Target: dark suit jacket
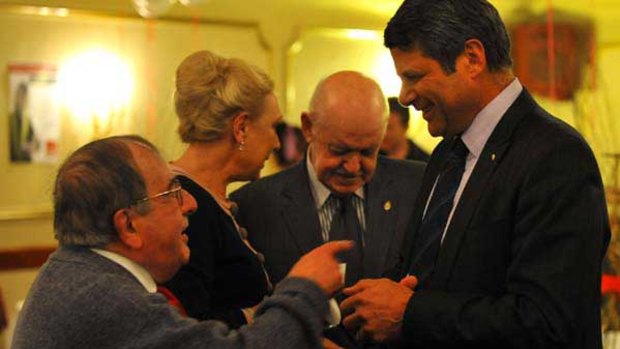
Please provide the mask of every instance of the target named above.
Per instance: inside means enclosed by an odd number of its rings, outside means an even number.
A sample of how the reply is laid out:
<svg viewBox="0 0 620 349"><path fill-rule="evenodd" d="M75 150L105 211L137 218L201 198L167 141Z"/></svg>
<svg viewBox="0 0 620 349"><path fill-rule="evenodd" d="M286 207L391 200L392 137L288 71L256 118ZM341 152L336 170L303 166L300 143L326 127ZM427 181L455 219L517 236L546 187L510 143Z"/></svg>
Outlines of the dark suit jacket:
<svg viewBox="0 0 620 349"><path fill-rule="evenodd" d="M461 197L443 242L434 272L425 288L416 290L407 307L403 323L403 339L408 346L419 348L561 348L580 349L601 348L600 305L601 264L610 236L603 186L595 159L588 145L574 129L542 110L525 90L507 111L488 140ZM435 150L428 165L410 229L413 244L424 206L447 150L445 140Z"/></svg>
<svg viewBox="0 0 620 349"><path fill-rule="evenodd" d="M267 270L273 282L277 283L285 276L296 261L304 254L323 243L318 215L315 206L304 159L300 164L284 171L249 184L234 192L231 197L239 206L237 217L240 224L248 230L249 239L254 247L265 256ZM379 157L376 171L373 178L367 185L365 205L366 222L364 264L364 277L369 278L381 277L401 262L404 234L407 228L424 170L424 164L417 162L393 160Z"/></svg>

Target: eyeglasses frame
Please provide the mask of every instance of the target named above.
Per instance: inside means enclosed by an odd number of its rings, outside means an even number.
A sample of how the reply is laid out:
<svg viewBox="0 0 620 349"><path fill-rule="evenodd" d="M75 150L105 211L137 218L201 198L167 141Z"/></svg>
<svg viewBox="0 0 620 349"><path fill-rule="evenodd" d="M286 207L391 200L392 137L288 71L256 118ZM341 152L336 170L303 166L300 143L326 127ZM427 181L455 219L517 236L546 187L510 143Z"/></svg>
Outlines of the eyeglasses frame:
<svg viewBox="0 0 620 349"><path fill-rule="evenodd" d="M138 206L146 202L160 197L169 196L172 194L176 194L174 196L176 199L179 206L183 206L183 195L182 191L183 189L178 179L173 179L173 188L153 195L151 196L147 196L141 199L136 200L132 206Z"/></svg>

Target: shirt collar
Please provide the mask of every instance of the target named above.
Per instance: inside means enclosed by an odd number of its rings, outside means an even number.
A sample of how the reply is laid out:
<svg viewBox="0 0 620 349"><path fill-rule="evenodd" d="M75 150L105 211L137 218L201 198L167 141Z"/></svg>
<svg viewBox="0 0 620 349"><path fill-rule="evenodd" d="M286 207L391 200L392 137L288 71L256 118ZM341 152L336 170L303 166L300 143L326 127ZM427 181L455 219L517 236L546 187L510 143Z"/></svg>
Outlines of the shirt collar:
<svg viewBox="0 0 620 349"><path fill-rule="evenodd" d="M157 289L156 283L148 271L138 264L128 258L117 253L106 250L95 248L91 248L92 251L102 256L123 267L135 277L143 286L149 293L155 293Z"/></svg>
<svg viewBox="0 0 620 349"><path fill-rule="evenodd" d="M310 146L306 155L306 166L310 182L311 190L314 200L317 209L320 209L328 198L331 193L331 191L319 180L313 165L310 160ZM358 196L359 198L364 199L364 190L363 186L356 190L354 194Z"/></svg>
<svg viewBox="0 0 620 349"><path fill-rule="evenodd" d="M488 139L499 122L508 109L514 102L522 91L523 88L517 77L505 88L488 104L477 114L469 128L463 134L461 138L470 152L471 156L478 158Z"/></svg>

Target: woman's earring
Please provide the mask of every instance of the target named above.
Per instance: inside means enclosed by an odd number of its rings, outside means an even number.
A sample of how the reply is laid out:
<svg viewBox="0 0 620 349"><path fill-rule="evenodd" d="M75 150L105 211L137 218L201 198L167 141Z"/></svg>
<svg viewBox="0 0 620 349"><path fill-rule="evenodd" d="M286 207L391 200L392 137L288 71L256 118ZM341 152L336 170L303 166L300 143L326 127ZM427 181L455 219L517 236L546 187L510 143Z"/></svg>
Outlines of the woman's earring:
<svg viewBox="0 0 620 349"><path fill-rule="evenodd" d="M238 148L239 151L244 151L245 147L245 142L243 140L239 143Z"/></svg>

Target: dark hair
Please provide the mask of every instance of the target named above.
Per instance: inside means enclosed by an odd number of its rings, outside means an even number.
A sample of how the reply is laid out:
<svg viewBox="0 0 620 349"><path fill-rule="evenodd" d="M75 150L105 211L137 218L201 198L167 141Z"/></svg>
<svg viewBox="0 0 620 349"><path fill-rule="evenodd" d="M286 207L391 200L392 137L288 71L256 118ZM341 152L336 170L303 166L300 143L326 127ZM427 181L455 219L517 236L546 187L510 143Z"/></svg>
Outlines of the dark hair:
<svg viewBox="0 0 620 349"><path fill-rule="evenodd" d="M400 104L397 97L389 97L388 100L389 110L390 114L396 114L400 121L403 126L407 127L410 117L409 108L406 107Z"/></svg>
<svg viewBox="0 0 620 349"><path fill-rule="evenodd" d="M446 73L454 73L456 57L463 52L465 42L470 39L478 39L484 46L488 68L491 72L512 66L510 55L510 41L505 27L495 7L485 0L405 0L388 23L384 33L384 45L390 49L397 48L404 51L419 50L425 55L437 61Z"/></svg>
<svg viewBox="0 0 620 349"><path fill-rule="evenodd" d="M276 132L278 136L280 144L280 148L274 151L278 165L284 167L288 167L297 163L303 158L307 148L307 144L300 128L289 125L284 122L279 122L276 126Z"/></svg>
<svg viewBox="0 0 620 349"><path fill-rule="evenodd" d="M142 137L130 135L112 137L91 142L81 147L68 157L59 170L55 183L53 196L54 200L54 223L55 237L61 245L100 247L117 240L118 238L113 222L113 215L118 209L130 206L137 200L146 196L146 185L133 157L130 147L131 143L145 147L158 155L156 148Z"/></svg>

